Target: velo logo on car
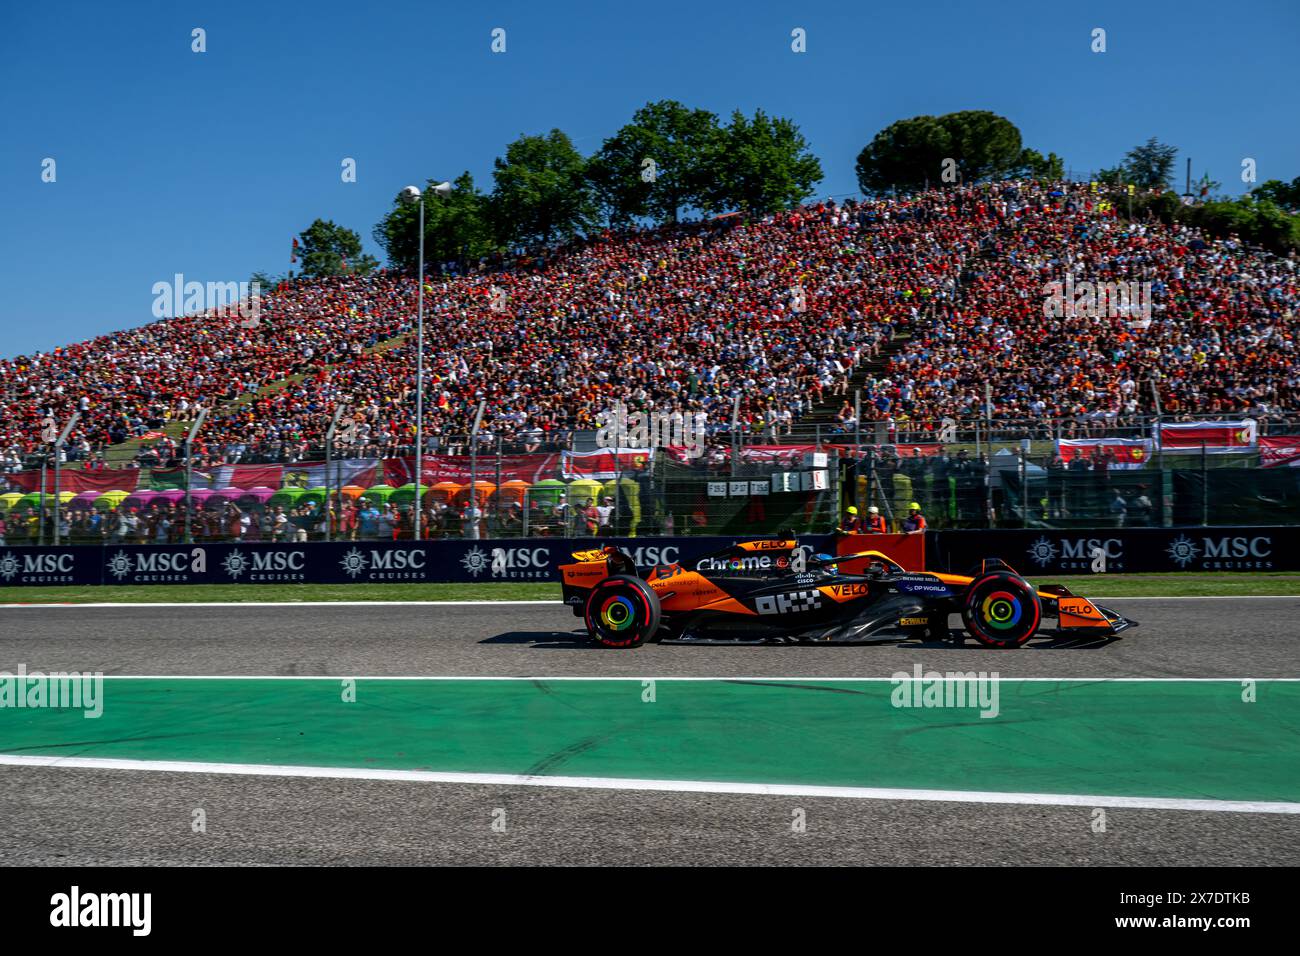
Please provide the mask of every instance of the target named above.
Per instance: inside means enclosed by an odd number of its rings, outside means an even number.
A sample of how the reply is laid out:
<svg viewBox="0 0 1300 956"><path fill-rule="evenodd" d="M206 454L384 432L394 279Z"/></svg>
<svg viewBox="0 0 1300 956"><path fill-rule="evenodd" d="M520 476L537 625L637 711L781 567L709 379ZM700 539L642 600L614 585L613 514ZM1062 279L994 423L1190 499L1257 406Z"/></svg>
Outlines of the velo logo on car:
<svg viewBox="0 0 1300 956"><path fill-rule="evenodd" d="M755 609L759 615L774 614L799 613L817 609L821 607L821 593L816 590L804 590L785 594L761 596L755 599Z"/></svg>

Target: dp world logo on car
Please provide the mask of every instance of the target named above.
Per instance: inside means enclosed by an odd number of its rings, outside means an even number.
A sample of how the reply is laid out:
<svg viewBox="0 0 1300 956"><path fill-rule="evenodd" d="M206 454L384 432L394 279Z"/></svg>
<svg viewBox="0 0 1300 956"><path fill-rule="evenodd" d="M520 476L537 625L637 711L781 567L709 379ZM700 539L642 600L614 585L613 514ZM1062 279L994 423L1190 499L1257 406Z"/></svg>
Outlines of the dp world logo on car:
<svg viewBox="0 0 1300 956"><path fill-rule="evenodd" d="M1194 564L1200 570L1263 569L1273 569L1271 537L1263 535L1251 537L1243 536L1202 536L1199 543L1185 534L1180 534L1166 549L1166 554L1183 570Z"/></svg>
<svg viewBox="0 0 1300 956"><path fill-rule="evenodd" d="M461 557L461 564L472 577L476 578L486 570L494 578L521 579L542 579L548 576L550 561L549 547L539 547L493 548L487 552L475 545Z"/></svg>

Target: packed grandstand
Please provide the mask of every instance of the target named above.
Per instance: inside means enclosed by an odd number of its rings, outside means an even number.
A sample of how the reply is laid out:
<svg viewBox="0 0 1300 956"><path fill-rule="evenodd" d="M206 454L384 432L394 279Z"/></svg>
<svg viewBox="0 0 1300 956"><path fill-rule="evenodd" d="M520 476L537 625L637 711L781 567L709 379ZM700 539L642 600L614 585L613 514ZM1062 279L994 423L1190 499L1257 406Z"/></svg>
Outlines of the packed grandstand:
<svg viewBox="0 0 1300 956"><path fill-rule="evenodd" d="M1093 183L1012 181L933 190L905 198L818 203L748 222L734 216L631 232L608 233L545 254L426 279L426 454L450 463L471 450L518 457L477 473L488 484L471 494L468 475L423 473L460 482L427 502L423 524L434 533L462 533L503 482L492 510L495 533L527 531L504 484L618 476L561 468L559 458L617 402L700 424L711 442L701 467L724 465L734 431L755 443L797 448L815 426L819 441L880 440L934 444L943 425L981 419L1006 435L1061 439L1138 434L1159 401L1165 420L1251 420L1252 435L1295 430L1284 410L1300 408L1300 371L1294 322L1300 287L1296 261L1157 221L1132 221ZM282 484L320 489L325 430L340 403L356 425L331 455L363 467L326 480L349 489L332 531L341 535L384 538L409 533L413 514L396 490L411 480L414 441L416 279L395 271L284 282L264 295L255 325L235 315L186 315L44 353L0 361L0 437L8 488L0 506L33 505L25 522L10 514L8 540L38 539L35 470L46 445L41 423L81 413L64 453L62 539L183 541L183 428L205 406L210 415L193 448L194 536L306 540L321 535L320 500L275 494ZM1145 307L1044 314L1053 282L1143 283ZM531 500L534 533L594 533L608 525L611 502L596 487L557 512L540 489ZM986 473L988 459L954 459L953 474ZM476 450L465 439L479 402L486 408ZM212 476L224 466L259 466L268 474ZM299 462L307 469L292 480L283 473ZM124 469L150 469L147 484Z"/></svg>
<svg viewBox="0 0 1300 956"><path fill-rule="evenodd" d="M628 233L611 233L503 268L426 279L426 433L432 451L467 433L477 402L487 400L483 436L521 451L561 445L615 401L706 418L712 432L729 431L736 394L742 430L778 438L820 411L832 427L854 424L848 388L862 389L862 419L926 431L946 417L1014 422L1064 419L1085 435L1153 411L1149 383L1155 381L1167 416L1269 416L1300 405L1294 317L1300 290L1296 261L1154 221L1130 222L1089 183L1019 181L934 190L906 198L818 203L748 223L732 217ZM147 436L145 459L175 459L175 435L158 434L166 423L191 420L201 405L212 413L194 449L196 464L317 459L336 402L346 402L357 420L356 441L339 455L382 458L409 451L414 441L415 278L382 270L370 275L292 281L264 294L259 323L249 328L236 317L190 314L38 354L0 361L0 442L7 471L19 470L42 443L41 420L82 413L68 444L68 460L95 462L112 446ZM1044 316L1044 288L1067 277L1151 283L1150 314Z"/></svg>

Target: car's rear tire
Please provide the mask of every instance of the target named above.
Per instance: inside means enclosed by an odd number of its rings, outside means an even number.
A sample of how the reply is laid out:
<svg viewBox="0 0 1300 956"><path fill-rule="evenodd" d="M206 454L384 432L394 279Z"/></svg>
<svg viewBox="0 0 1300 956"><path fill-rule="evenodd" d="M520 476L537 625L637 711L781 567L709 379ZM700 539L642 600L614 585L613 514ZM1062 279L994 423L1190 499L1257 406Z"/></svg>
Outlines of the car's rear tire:
<svg viewBox="0 0 1300 956"><path fill-rule="evenodd" d="M974 579L967 589L962 609L962 619L967 630L983 645L994 648L1011 648L1021 646L1033 636L1042 620L1041 604L1034 588L1020 576L1010 571L1000 570L984 574Z"/></svg>
<svg viewBox="0 0 1300 956"><path fill-rule="evenodd" d="M661 610L657 594L641 579L627 575L615 575L603 580L592 589L584 610L584 618L588 632L592 639L603 646L614 648L628 648L638 646L655 635L660 626Z"/></svg>

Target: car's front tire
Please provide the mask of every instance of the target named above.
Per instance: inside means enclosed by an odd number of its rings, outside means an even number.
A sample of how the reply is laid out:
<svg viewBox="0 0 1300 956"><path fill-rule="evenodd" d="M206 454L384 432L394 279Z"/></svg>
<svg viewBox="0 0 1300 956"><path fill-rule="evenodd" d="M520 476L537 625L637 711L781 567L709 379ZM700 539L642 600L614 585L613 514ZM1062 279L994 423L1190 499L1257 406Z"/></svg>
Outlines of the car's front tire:
<svg viewBox="0 0 1300 956"><path fill-rule="evenodd" d="M962 617L966 629L983 645L995 648L1011 648L1021 646L1033 636L1042 620L1041 604L1036 591L1030 584L1013 572L998 570L976 577L969 586L963 602Z"/></svg>
<svg viewBox="0 0 1300 956"><path fill-rule="evenodd" d="M593 588L584 608L584 618L588 632L592 639L603 646L614 648L628 648L638 646L655 635L660 626L661 610L657 594L641 579L627 575L614 575L602 581Z"/></svg>

